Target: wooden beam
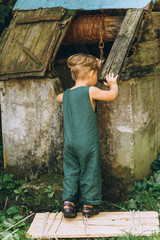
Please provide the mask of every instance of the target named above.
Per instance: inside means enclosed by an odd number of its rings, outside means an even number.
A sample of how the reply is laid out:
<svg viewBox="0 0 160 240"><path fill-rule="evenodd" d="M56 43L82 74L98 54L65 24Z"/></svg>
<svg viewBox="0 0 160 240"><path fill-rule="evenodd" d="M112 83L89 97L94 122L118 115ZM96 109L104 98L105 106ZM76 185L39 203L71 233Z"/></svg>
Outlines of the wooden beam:
<svg viewBox="0 0 160 240"><path fill-rule="evenodd" d="M83 15L75 17L70 27L69 28L67 33L62 44L67 45L69 45L73 43L84 43L82 44L89 43L98 43L100 39L100 29L101 23L103 26L103 32L104 30L103 37L103 41L105 42L110 41L114 41L118 33L124 18L124 16L110 16L104 15L98 14L100 15Z"/></svg>
<svg viewBox="0 0 160 240"><path fill-rule="evenodd" d="M101 74L100 79L105 79L106 74L107 74L112 71L116 75L120 73L124 60L131 47L133 41L138 27L143 15L143 9L129 9L127 12L122 24L119 32L116 38L109 55L105 63Z"/></svg>
<svg viewBox="0 0 160 240"><path fill-rule="evenodd" d="M51 16L43 16L31 17L27 17L23 19L18 19L16 20L16 24L22 24L35 23L47 21L56 21L61 19L62 15L61 13L57 13L59 14L55 14Z"/></svg>
<svg viewBox="0 0 160 240"><path fill-rule="evenodd" d="M63 28L63 30L61 34L58 42L53 53L52 58L50 62L52 63L54 59L55 58L58 51L67 32L72 20L74 16L71 16L70 18L62 22L61 23L61 28Z"/></svg>

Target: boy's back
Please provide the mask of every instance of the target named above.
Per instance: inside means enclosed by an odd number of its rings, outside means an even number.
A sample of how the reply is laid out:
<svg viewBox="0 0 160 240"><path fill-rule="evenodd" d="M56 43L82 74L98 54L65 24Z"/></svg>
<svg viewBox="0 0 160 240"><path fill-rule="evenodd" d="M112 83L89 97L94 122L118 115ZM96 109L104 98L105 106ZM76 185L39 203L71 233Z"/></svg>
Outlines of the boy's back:
<svg viewBox="0 0 160 240"><path fill-rule="evenodd" d="M99 142L98 135L97 113L93 109L90 101L89 92L89 86L87 87L83 86L70 90L71 89L66 90L63 96L63 113L64 125L65 133L64 131L65 139L65 146L70 145L76 147L76 151L78 147L79 148L90 146L91 143Z"/></svg>

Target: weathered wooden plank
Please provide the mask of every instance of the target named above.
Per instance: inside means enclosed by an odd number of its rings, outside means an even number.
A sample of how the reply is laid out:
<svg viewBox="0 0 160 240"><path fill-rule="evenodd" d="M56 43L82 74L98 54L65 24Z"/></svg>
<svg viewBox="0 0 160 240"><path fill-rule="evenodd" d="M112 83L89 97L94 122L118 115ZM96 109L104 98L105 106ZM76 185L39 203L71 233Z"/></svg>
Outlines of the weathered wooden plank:
<svg viewBox="0 0 160 240"><path fill-rule="evenodd" d="M152 41L147 41L135 44L133 49L133 53L131 57L129 59L128 63L127 68L134 67L141 67L149 65L151 65L159 63L160 59L159 55L156 53L159 52L160 40L160 39L156 39Z"/></svg>
<svg viewBox="0 0 160 240"><path fill-rule="evenodd" d="M26 59L28 60L27 62L33 65L35 63L36 65L36 63L40 64L39 57L38 55L38 57L33 54L36 45L37 45L39 37L40 37L39 30L40 32L40 24L34 24L30 25L28 24L27 23L26 28L29 27L28 31L26 33L25 37L20 38L19 40L22 51L20 51L19 56L17 60L18 69L20 70L21 69L25 67L23 63L23 67L21 65L23 61L24 63L27 56L25 55L27 54L31 57ZM34 61L31 61L32 60Z"/></svg>
<svg viewBox="0 0 160 240"><path fill-rule="evenodd" d="M13 63L13 68L10 69L9 73L17 73L30 71L30 66L33 72L37 70L37 64L43 63L44 64L45 59L47 58L46 56L42 57L44 52L47 54L50 48L52 48L55 43L55 38L57 39L58 34L57 30L57 25L56 21L53 25L53 23L47 24L46 28L41 22L41 26L40 30L38 27L39 32L34 31L36 26L30 27L25 37L25 40L22 45L17 39L18 37L16 34L15 39L15 40L19 46L18 45L15 49L12 45L12 56L8 55L10 56L10 61L11 61L13 57L13 60L16 64L15 58L15 54L13 54L14 52L18 53L21 52L21 48L25 52L24 57L21 62L19 62L20 67L15 72L15 68ZM30 48L34 42L34 40L36 43L35 46L35 51L31 52ZM37 38L36 42L34 37L38 35L38 40ZM47 35L47 31L51 31L49 35ZM50 45L49 47L49 45L52 41L52 46ZM41 65L38 71L40 70L42 66ZM8 72L8 69L5 70ZM31 64L31 66L29 65L27 64ZM12 44L15 45L15 43ZM17 31L20 32L22 31Z"/></svg>
<svg viewBox="0 0 160 240"><path fill-rule="evenodd" d="M145 12L143 19L140 25L140 28L138 32L137 42L143 42L153 40L157 38L160 18L160 13L154 12L147 13Z"/></svg>
<svg viewBox="0 0 160 240"><path fill-rule="evenodd" d="M61 28L60 30L59 25L57 25L56 28L54 35L53 35L51 43L50 48L48 51L48 53L46 57L46 62L44 71L46 71L47 68L50 62L50 60L53 55L55 56L54 54L55 48L56 46L56 52L57 52L60 46L60 44L58 44L59 39L61 32ZM45 50L43 53L43 57L45 54ZM62 40L63 39L59 40L62 41Z"/></svg>
<svg viewBox="0 0 160 240"><path fill-rule="evenodd" d="M35 48L34 50L34 54L38 56L39 56L40 61L43 62L45 61L46 65L48 62L48 56L50 56L51 58L52 53L54 50L55 46L57 43L59 36L61 32L61 29L59 28L59 24L56 22L52 23L49 23L45 26L47 27L42 26L41 31L40 37L38 43ZM51 33L53 34L50 34Z"/></svg>
<svg viewBox="0 0 160 240"><path fill-rule="evenodd" d="M143 10L141 9L131 9L129 10L128 10L122 24L119 32L116 38L109 55L105 63L103 70L101 74L100 79L105 79L106 74L110 72L112 72L115 74L119 74L122 67L122 65L126 56L130 49L132 42L133 42L136 31L141 20L143 15Z"/></svg>
<svg viewBox="0 0 160 240"><path fill-rule="evenodd" d="M11 33L12 37L13 38L6 42L6 45L9 47L5 47L7 48L3 50L2 54L4 54L2 63L1 64L0 68L3 69L4 73L8 72L12 72L12 71L17 69L16 64L20 51L21 51L20 46L17 40L18 39L23 35L25 36L25 35L28 30L28 28L27 27L23 29L22 29L18 26L16 26L16 27L13 31L14 34Z"/></svg>
<svg viewBox="0 0 160 240"><path fill-rule="evenodd" d="M49 61L54 54L55 58L54 50L58 51L58 49L66 31L65 28L68 29L68 23L71 21L66 19L65 22L56 21L46 22L41 21L37 23L27 24L21 24L15 25L12 33L10 33L9 40L5 45L2 52L3 62L1 59L0 68L0 80L6 80L10 78L30 76L43 76L49 63ZM28 11L32 13L20 13L17 17L17 19L25 19L25 15L36 19L44 15L53 16L53 13L56 12L62 16L66 11L65 9L45 9L33 11ZM8 51L8 46L10 46L10 51ZM61 42L57 44L59 40Z"/></svg>
<svg viewBox="0 0 160 240"><path fill-rule="evenodd" d="M0 36L0 56L2 51L3 50L6 43L10 34L14 28L15 26L15 20L14 17L11 21L9 26L5 28L1 35Z"/></svg>
<svg viewBox="0 0 160 240"><path fill-rule="evenodd" d="M58 7L56 8L43 8L37 9L30 11L20 11L20 9L17 13L16 20L24 19L29 18L33 18L33 16L35 17L39 17L44 15L45 16L54 16L52 15L56 14L54 15L61 14L62 17L66 12L66 9L62 8L58 8Z"/></svg>
<svg viewBox="0 0 160 240"><path fill-rule="evenodd" d="M34 77L32 76L36 77L40 77L44 76L44 71L41 71L41 68L40 70L38 69L36 70L33 71L35 72L28 72L30 71L26 72L22 72L22 73L16 70L16 71L5 74L1 74L3 75L0 74L0 81L1 80L5 81L11 79L16 79L20 78L20 79L28 77Z"/></svg>
<svg viewBox="0 0 160 240"><path fill-rule="evenodd" d="M8 48L9 50L12 43L12 40L15 33L15 26L16 28L15 19L12 24L12 28L9 35L5 45L4 44L3 51L1 53L1 60L2 58L4 62L4 59L6 55L7 50L8 52Z"/></svg>
<svg viewBox="0 0 160 240"><path fill-rule="evenodd" d="M20 54L22 53L23 56L23 49L22 52L19 44L17 40L18 39L21 43L25 37L28 31L29 27L29 25L24 27L25 28L21 28L21 26L17 26L15 25L10 34L8 40L5 45L5 48L3 49L1 57L3 60L0 67L1 71L3 70L4 73L10 72L18 70L18 66L16 66L16 63L18 59ZM23 17L25 13L24 13L19 14Z"/></svg>
<svg viewBox="0 0 160 240"><path fill-rule="evenodd" d="M158 68L159 62L157 62L157 63L149 65L143 66L138 66L130 65L129 68L125 69L125 71L121 73L121 80L127 80L133 78L143 78L143 79L147 78L152 77L151 79L157 77L159 80L160 76L160 69Z"/></svg>
<svg viewBox="0 0 160 240"><path fill-rule="evenodd" d="M56 21L61 19L62 15L60 14L55 14L52 16L44 16L34 17L30 17L22 19L17 19L16 24L20 24L35 23L47 21Z"/></svg>
<svg viewBox="0 0 160 240"><path fill-rule="evenodd" d="M154 12L150 13L151 17L152 17L152 21L154 26L157 27L160 25L160 11L158 12Z"/></svg>
<svg viewBox="0 0 160 240"><path fill-rule="evenodd" d="M42 64L37 64L37 62L35 58L33 62L32 59L27 55L29 55L33 53L30 52L29 54L27 53L24 59L21 60L23 61L19 63L19 69L15 70L14 63L13 66L14 68L10 70L6 69L6 76L4 76L0 74L0 78L4 80L11 77L18 77L33 76L34 74L37 76L43 76L47 66L48 62L52 55L52 53L57 42L60 34L61 33L61 29L59 27L58 23L55 22L55 24L47 25L47 29L43 25L40 33L44 32L42 33L44 34L39 34L42 36L38 36L41 38L35 48L35 50L32 56L38 56L38 62L42 62ZM25 46L30 47L27 44L29 44L30 40L27 41L27 37L26 38L26 45L24 41L24 45L25 50L27 49ZM48 38L47 36L46 31L50 32L50 34ZM28 32L27 36L28 35L30 33ZM14 76L11 75L14 74Z"/></svg>
<svg viewBox="0 0 160 240"><path fill-rule="evenodd" d="M15 71L19 71L21 68L21 64L24 60L26 57L26 53L25 53L20 45L21 43L24 47L24 41L26 38L27 34L30 29L30 26L29 25L25 25L24 29L23 27L22 29L20 25L19 27L20 35L19 34L17 44L19 49L19 53L17 57L17 59L15 59ZM29 58L27 58L28 60L29 62ZM18 43L19 41L20 43L20 44ZM16 38L17 40L17 37Z"/></svg>
<svg viewBox="0 0 160 240"><path fill-rule="evenodd" d="M38 10L26 11L19 11L19 9L16 13L16 21L21 19L25 19L26 18L36 16L34 17L38 16L43 15L44 9L36 9Z"/></svg>
<svg viewBox="0 0 160 240"><path fill-rule="evenodd" d="M101 237L122 236L126 234L126 233L130 233L134 235L144 235L148 236L155 232L155 233L159 233L159 227L158 212L101 212L100 214L92 218L86 219L82 217L82 213L78 213L77 217L74 219L64 219L62 213L51 213L49 214L42 234L42 226L45 219L46 221L46 217L45 213L37 213L29 229L27 234L28 234L35 238L43 237L43 239L52 238L72 238ZM72 229L72 231L69 230Z"/></svg>
<svg viewBox="0 0 160 240"><path fill-rule="evenodd" d="M66 21L65 26L63 26L63 30L59 39L58 43L55 47L55 49L52 56L51 63L53 62L54 58L55 58L58 51L60 47L67 32L73 18L73 16L72 16ZM63 22L61 23L63 24Z"/></svg>

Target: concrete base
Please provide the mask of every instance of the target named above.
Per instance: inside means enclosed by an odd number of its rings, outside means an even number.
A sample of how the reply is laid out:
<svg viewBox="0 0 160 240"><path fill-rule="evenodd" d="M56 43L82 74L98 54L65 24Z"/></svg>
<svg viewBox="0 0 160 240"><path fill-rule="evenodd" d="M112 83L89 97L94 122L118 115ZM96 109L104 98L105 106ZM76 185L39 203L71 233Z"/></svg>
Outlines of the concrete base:
<svg viewBox="0 0 160 240"><path fill-rule="evenodd" d="M4 152L4 166L6 171L14 173L18 177L33 179L49 171L62 172L62 157L64 137L63 136L62 111L62 105L57 104L55 90L57 85L60 84L57 79L53 80L49 79L28 79L26 80L10 80L5 82L1 82L1 87L3 91L1 95L2 123L3 144ZM60 86L58 86L59 90Z"/></svg>
<svg viewBox="0 0 160 240"><path fill-rule="evenodd" d="M109 103L99 103L99 133L101 145L101 155L102 173L104 182L110 186L109 189L113 188L113 183L117 178L117 184L123 183L122 185L133 180L139 180L144 178L142 177L147 177L151 172L151 164L156 157L160 149L160 121L159 123L160 115L159 99L160 95L160 82L156 75L146 77L131 79L125 82L121 82L119 85L119 95L116 101ZM121 193L117 192L117 197ZM109 179L109 183L107 179Z"/></svg>

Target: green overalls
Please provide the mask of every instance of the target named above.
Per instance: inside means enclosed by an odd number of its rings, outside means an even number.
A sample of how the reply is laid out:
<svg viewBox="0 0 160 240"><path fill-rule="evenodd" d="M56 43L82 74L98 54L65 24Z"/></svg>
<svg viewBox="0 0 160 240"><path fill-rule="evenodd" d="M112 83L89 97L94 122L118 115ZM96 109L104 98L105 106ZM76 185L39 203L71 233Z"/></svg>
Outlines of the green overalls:
<svg viewBox="0 0 160 240"><path fill-rule="evenodd" d="M63 200L66 201L76 202L80 194L80 200L83 204L87 204L96 205L101 203L101 188L100 159L100 153L98 133L98 128L97 113L93 111L89 95L89 87L85 87L81 86L72 90L68 89L64 92L63 97L63 108L64 130L65 143L64 146L64 154L63 167L64 171L63 188Z"/></svg>

